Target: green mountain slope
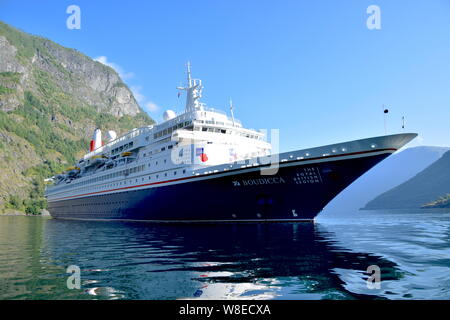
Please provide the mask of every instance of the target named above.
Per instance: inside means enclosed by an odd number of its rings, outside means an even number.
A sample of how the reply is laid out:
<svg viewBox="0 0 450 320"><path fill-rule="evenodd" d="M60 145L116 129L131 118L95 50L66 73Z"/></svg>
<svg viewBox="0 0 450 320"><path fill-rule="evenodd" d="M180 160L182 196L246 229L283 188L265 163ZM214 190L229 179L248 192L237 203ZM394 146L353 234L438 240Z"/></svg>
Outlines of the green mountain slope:
<svg viewBox="0 0 450 320"><path fill-rule="evenodd" d="M115 130L120 134L133 128L153 123L152 119L140 108L130 90L113 69L94 60L73 49L65 48L47 39L27 34L0 21L0 211L4 212L7 208L35 213L45 206L43 198L43 179L61 170L88 151L90 138L96 127L106 130Z"/></svg>
<svg viewBox="0 0 450 320"><path fill-rule="evenodd" d="M448 151L438 160L409 180L402 184L380 195L368 203L364 209L370 210L381 209L396 209L419 208L426 204L443 199L444 202L446 198L441 198L450 193L450 151Z"/></svg>

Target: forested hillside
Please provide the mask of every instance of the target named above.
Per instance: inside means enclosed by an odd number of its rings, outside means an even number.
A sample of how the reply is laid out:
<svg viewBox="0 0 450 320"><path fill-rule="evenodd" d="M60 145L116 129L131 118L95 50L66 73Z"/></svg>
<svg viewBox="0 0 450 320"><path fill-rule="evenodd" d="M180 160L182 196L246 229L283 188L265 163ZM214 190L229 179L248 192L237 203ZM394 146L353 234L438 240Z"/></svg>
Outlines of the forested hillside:
<svg viewBox="0 0 450 320"><path fill-rule="evenodd" d="M94 129L98 127L105 130L112 129L121 133L133 128L153 123L152 119L140 108L128 87L113 69L100 63L73 49L65 48L47 39L31 35L18 30L0 21L0 212L22 211L33 214L39 213L46 205L43 195L44 185L44 178L63 170L77 158L88 151L90 138Z"/></svg>

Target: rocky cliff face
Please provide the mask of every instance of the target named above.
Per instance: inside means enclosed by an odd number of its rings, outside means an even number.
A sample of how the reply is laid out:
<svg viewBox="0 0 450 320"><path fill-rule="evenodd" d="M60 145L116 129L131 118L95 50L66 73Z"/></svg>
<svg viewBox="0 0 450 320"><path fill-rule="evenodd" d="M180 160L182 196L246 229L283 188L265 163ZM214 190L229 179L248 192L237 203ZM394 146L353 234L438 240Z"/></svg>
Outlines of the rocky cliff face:
<svg viewBox="0 0 450 320"><path fill-rule="evenodd" d="M47 39L26 34L0 21L0 209L10 206L20 210L28 208L30 204L42 199L42 183L43 177L61 169L87 151L92 132L97 127L115 130L121 133L133 128L153 123L152 119L140 108L130 90L113 69L98 62L73 49L63 47Z"/></svg>
<svg viewBox="0 0 450 320"><path fill-rule="evenodd" d="M11 100L7 100L4 96L0 102L1 111L9 111L20 105L20 101L24 98L23 94L26 89L37 90L35 72L39 71L48 74L53 82L57 84L60 90L69 95L75 96L80 103L94 107L98 112L105 112L118 117L125 115L134 116L142 112L131 92L113 69L93 60L73 49L65 48L47 39L31 36L14 29L0 22L0 73L11 73L16 75L15 81L9 81L3 77L0 81L1 86L15 90L15 94L10 96ZM25 49L22 53L19 49Z"/></svg>

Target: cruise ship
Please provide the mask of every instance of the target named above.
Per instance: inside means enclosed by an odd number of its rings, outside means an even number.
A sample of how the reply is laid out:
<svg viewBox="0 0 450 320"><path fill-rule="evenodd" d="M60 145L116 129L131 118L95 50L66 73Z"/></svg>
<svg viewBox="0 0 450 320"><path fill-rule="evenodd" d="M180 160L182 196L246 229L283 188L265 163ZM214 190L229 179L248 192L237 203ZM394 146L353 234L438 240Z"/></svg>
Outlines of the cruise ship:
<svg viewBox="0 0 450 320"><path fill-rule="evenodd" d="M312 221L334 197L371 168L416 137L415 133L394 134L281 153L274 152L268 138L269 132L245 128L239 120L234 118L232 105L230 101L230 114L210 108L200 101L202 94L202 80L191 78L191 71L188 65L186 86L176 88L186 94L185 112L178 114L170 110L164 111L162 123L135 129L118 137L114 131L108 131L103 139L100 129L95 130L90 146L90 151L64 172L49 178L45 193L50 214L55 218L101 220L127 220L161 222L249 222Z"/></svg>

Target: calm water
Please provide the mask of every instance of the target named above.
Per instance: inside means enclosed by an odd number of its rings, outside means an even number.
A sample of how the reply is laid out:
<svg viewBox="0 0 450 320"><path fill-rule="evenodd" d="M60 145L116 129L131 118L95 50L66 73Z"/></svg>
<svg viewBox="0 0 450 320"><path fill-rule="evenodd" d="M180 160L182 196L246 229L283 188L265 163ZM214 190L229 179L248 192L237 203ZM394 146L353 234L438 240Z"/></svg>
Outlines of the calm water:
<svg viewBox="0 0 450 320"><path fill-rule="evenodd" d="M0 299L181 299L186 298L211 299L397 299L450 299L450 213L440 212L356 212L348 215L321 216L316 224L252 224L230 225L165 225L138 223L65 221L39 217L0 217ZM381 269L381 289L367 289L365 271L369 265L378 265ZM81 289L67 289L68 265L78 265L81 270Z"/></svg>

